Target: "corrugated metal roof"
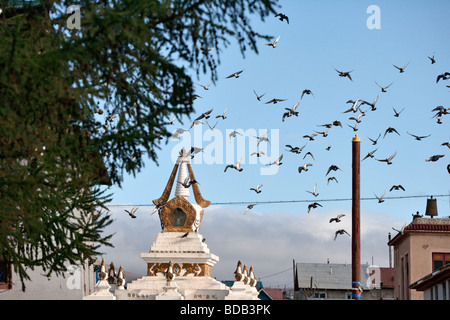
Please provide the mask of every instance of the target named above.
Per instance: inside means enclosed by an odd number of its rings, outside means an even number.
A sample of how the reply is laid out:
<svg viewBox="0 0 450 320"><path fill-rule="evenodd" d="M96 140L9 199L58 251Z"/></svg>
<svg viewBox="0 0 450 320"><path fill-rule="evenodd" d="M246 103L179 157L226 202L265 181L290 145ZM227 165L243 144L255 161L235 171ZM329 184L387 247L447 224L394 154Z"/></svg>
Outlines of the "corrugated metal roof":
<svg viewBox="0 0 450 320"><path fill-rule="evenodd" d="M311 284L311 276L312 278L312 284L313 288L324 289L328 289L351 290L352 286L352 268L351 264L314 263L297 263L296 265L298 276L298 282L299 288L310 288ZM361 264L361 277L360 281L364 289L368 289L367 284L369 264Z"/></svg>

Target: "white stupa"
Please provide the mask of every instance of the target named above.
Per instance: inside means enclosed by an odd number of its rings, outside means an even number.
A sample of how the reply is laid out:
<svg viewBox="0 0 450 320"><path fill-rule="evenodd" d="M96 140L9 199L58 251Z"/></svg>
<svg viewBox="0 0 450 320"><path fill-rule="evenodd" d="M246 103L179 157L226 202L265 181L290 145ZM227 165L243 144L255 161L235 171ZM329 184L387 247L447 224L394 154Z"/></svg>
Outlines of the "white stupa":
<svg viewBox="0 0 450 320"><path fill-rule="evenodd" d="M247 300L257 300L258 293L255 287L256 281L253 274L253 269L251 274L235 272L235 283L231 288L211 277L213 266L219 261L219 257L211 253L200 232L201 223L204 213L204 209L210 205L210 201L205 200L201 194L190 164L190 157L183 148L161 197L152 201L159 209L159 214L162 230L157 236L148 253L141 253L141 257L147 265L147 275L128 283L125 289L113 291L115 300L133 299L160 300L222 300L226 299ZM169 200L174 181L176 181L175 196ZM192 189L195 199L195 204L188 201ZM189 188L182 185L187 181L193 182Z"/></svg>

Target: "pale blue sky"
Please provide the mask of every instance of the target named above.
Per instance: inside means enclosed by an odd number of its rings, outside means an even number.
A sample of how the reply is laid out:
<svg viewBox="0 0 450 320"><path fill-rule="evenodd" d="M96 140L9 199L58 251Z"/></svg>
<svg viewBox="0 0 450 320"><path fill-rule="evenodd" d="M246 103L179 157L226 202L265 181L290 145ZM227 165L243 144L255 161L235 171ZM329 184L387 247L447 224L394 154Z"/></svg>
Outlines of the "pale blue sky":
<svg viewBox="0 0 450 320"><path fill-rule="evenodd" d="M374 158L383 159L397 152L390 166L372 159L361 162L361 194L363 198L381 194L386 190L386 197L449 194L450 178L446 168L450 161L450 149L440 144L450 140L450 115L444 116L442 124L437 124L431 110L440 104L449 108L450 81L435 82L437 75L450 70L450 44L448 40L450 1L280 1L281 11L289 16L290 24L271 17L263 23L251 20L260 31L280 38L277 48L266 47L261 41L258 55L248 52L244 60L236 47L232 45L222 52L218 81L206 92L198 85L198 94L203 97L195 102L196 111L191 120L176 121L173 128L188 128L192 120L202 113L213 108L210 124L216 124L215 116L227 109L227 119L219 121L215 130L222 136L223 153L222 162L208 165L208 158L201 165L193 161L193 168L204 197L214 203L292 200L351 198L351 141L355 134L347 125L356 123L348 119L353 113L342 113L350 107L345 101L360 98L371 102L378 96L377 111L368 111L356 133L361 137L361 157L378 147ZM206 124L192 135L192 140L169 141L159 153L159 167L147 160L144 170L135 177L126 177L122 189L112 188L114 204L149 204L161 194L173 167L172 154L177 151L180 142L205 148L214 143L207 140L209 128ZM261 158L257 164L249 164L248 139L242 172L225 172L226 146L230 142L225 130L253 130L268 130L271 143L268 147L269 154L284 154L283 163L275 175L260 175L260 169L275 158ZM224 213L229 220L235 217L237 223L252 214L269 216L276 220L276 212L289 216L286 232L292 234L292 223L304 224L311 215L324 215L322 222L327 227L330 212L347 212L350 221L351 201L334 202L330 201L307 215L307 203L294 203L259 205L242 217L246 205L225 205L209 211ZM375 200L361 201L361 209L368 221L383 219L384 227L377 230L380 241L379 261L386 264L386 238L392 227L399 228L417 211L425 213L426 198L387 200L380 204ZM366 22L370 15L366 11L369 4L380 7L381 29L367 29ZM326 138L319 136L309 143L303 136L323 129L319 125L340 120L344 127L333 127ZM293 260L315 262L291 249L283 262L289 269ZM449 197L438 199L439 217L450 216ZM299 116L280 121L285 108L291 107L299 101ZM327 176L336 176L339 183L331 182L327 186L326 171L332 163L343 169ZM285 144L302 147L307 141L307 145L299 156L285 151ZM255 234L248 233L248 239L261 237L269 226L261 224ZM278 260L271 268L265 265L267 275L284 269ZM299 174L296 169L307 160L313 164L309 171ZM352 80L339 77L334 68L351 72ZM194 79L195 83L207 84L211 79L209 74ZM157 236L146 233L144 246L148 248ZM446 155L437 162L425 162L426 158L438 154ZM230 73L244 69L239 79L225 79ZM275 105L263 103L273 98L284 98L288 100ZM422 141L415 141L407 132L418 135L432 135ZM225 251L226 243L216 242L212 251ZM402 184L407 191L388 191L393 184ZM393 83L386 93L382 93L374 82L384 85ZM387 127L394 127L400 134L383 135ZM262 183L262 193L256 194L248 189ZM319 195L316 199L308 192L317 184ZM381 133L378 145L373 147L368 137L375 138ZM303 89L310 89L315 95L300 97ZM123 207L111 207L115 216L123 213ZM147 220L149 224L160 225L155 215ZM324 253L316 258L324 261L334 253ZM408 64L402 75L392 65L403 66ZM257 101L253 90L260 94L266 93L261 102ZM302 158L309 151L313 153L315 160ZM436 63L432 65L426 56L436 56ZM393 106L397 111L404 110L398 118L394 117ZM226 236L239 238L230 228ZM365 252L365 259L370 259L373 253ZM204 230L219 235L221 230ZM204 220L210 218L207 207ZM281 227L276 231L280 234L286 231ZM267 245L255 242L256 248ZM138 223L139 217L127 224ZM369 106L363 105L361 110L368 110ZM332 144L330 152L324 149Z"/></svg>

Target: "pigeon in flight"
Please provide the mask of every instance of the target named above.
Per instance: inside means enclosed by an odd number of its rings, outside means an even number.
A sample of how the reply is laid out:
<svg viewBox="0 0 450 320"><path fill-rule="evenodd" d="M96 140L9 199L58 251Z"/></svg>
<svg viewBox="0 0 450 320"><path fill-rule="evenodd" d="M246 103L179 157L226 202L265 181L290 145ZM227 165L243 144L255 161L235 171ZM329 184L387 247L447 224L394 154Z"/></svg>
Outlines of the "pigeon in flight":
<svg viewBox="0 0 450 320"><path fill-rule="evenodd" d="M434 155L429 158L424 161L428 162L435 162L439 160L441 158L445 156L443 155Z"/></svg>
<svg viewBox="0 0 450 320"><path fill-rule="evenodd" d="M318 206L322 207L323 206L316 202L313 203L308 205L308 207L307 212L310 213L310 211L313 207L314 209L317 208Z"/></svg>
<svg viewBox="0 0 450 320"><path fill-rule="evenodd" d="M351 71L352 73L353 71L354 70L346 72L340 71L335 68L333 69L337 70L335 71L339 73L339 77L348 77L352 82L352 79L350 75Z"/></svg>
<svg viewBox="0 0 450 320"><path fill-rule="evenodd" d="M430 59L431 63L432 64L433 64L437 61L435 59L435 55L434 52L432 57L428 56L426 56Z"/></svg>
<svg viewBox="0 0 450 320"><path fill-rule="evenodd" d="M255 94L258 101L261 101L261 99L265 94L264 92L262 95L258 95L254 89L253 91Z"/></svg>
<svg viewBox="0 0 450 320"><path fill-rule="evenodd" d="M278 47L277 46L277 42L279 41L280 37L280 35L276 40L271 43L266 44L264 45L270 46L274 48Z"/></svg>
<svg viewBox="0 0 450 320"><path fill-rule="evenodd" d="M154 209L152 213L150 214L152 215L156 212L162 209L162 207L163 207L168 203L164 203L162 204L157 204Z"/></svg>
<svg viewBox="0 0 450 320"><path fill-rule="evenodd" d="M338 180L334 177L329 177L327 180L327 186L331 180L337 181L335 182L338 183Z"/></svg>
<svg viewBox="0 0 450 320"><path fill-rule="evenodd" d="M277 104L279 102L285 101L288 99L284 99L274 98L269 101L264 104L271 104L269 103Z"/></svg>
<svg viewBox="0 0 450 320"><path fill-rule="evenodd" d="M208 122L207 120L206 122L211 131L215 129L215 128L218 123L218 120L215 125L211 127L211 126Z"/></svg>
<svg viewBox="0 0 450 320"><path fill-rule="evenodd" d="M289 25L289 20L288 16L282 13L279 13L275 15L275 17L279 17L280 22L281 21L286 20L286 21Z"/></svg>
<svg viewBox="0 0 450 320"><path fill-rule="evenodd" d="M335 165L331 165L328 169L326 175L327 175L332 171L342 170L340 168Z"/></svg>
<svg viewBox="0 0 450 320"><path fill-rule="evenodd" d="M378 86L380 87L382 92L387 92L386 89L390 87L393 83L392 83L385 87L380 86L376 81L375 82L377 85Z"/></svg>
<svg viewBox="0 0 450 320"><path fill-rule="evenodd" d="M399 67L395 65L393 65L395 68L399 70L399 73L404 73L405 68L407 67L409 63L407 64L403 67Z"/></svg>
<svg viewBox="0 0 450 320"><path fill-rule="evenodd" d="M257 204L252 204L248 205L243 215L245 215L247 212L248 211L252 209L253 209L253 207Z"/></svg>
<svg viewBox="0 0 450 320"><path fill-rule="evenodd" d="M140 208L138 207L134 207L130 210L132 211L129 211L125 209L124 211L127 212L130 217L134 219L135 218L137 217L135 215L136 211Z"/></svg>
<svg viewBox="0 0 450 320"><path fill-rule="evenodd" d="M379 160L381 159L376 159L376 160L381 162L385 162L389 165L393 164L392 163L392 159L396 156L396 152L388 158L387 159Z"/></svg>
<svg viewBox="0 0 450 320"><path fill-rule="evenodd" d="M283 153L279 158L271 163L267 164L267 166L275 165L279 166L283 163L281 161L283 157Z"/></svg>
<svg viewBox="0 0 450 320"><path fill-rule="evenodd" d="M312 95L314 98L314 95L310 89L305 89L302 91L301 100L305 94L310 95Z"/></svg>
<svg viewBox="0 0 450 320"><path fill-rule="evenodd" d="M370 138L368 138L372 143L372 145L376 145L379 138L380 138L381 134L382 133L380 133L377 139L374 140Z"/></svg>
<svg viewBox="0 0 450 320"><path fill-rule="evenodd" d="M444 146L448 146L446 147L450 148L450 143L449 142L445 142L440 145Z"/></svg>
<svg viewBox="0 0 450 320"><path fill-rule="evenodd" d="M373 103L370 103L364 100L360 103L362 104L366 104L370 106L371 107L371 111L375 111L376 109L376 104L378 100L379 96L377 96L374 101Z"/></svg>
<svg viewBox="0 0 450 320"><path fill-rule="evenodd" d="M235 130L229 134L230 142L232 141L230 140L238 135L242 135L241 136L243 135L239 132Z"/></svg>
<svg viewBox="0 0 450 320"><path fill-rule="evenodd" d="M227 110L227 109L226 107L222 115L219 115L215 117L218 118L222 118L224 120L227 118L225 114L226 114Z"/></svg>
<svg viewBox="0 0 450 320"><path fill-rule="evenodd" d="M449 80L450 78L450 72L446 72L444 73L443 73L437 76L436 83L437 83L441 80Z"/></svg>
<svg viewBox="0 0 450 320"><path fill-rule="evenodd" d="M226 79L231 78L239 78L240 74L244 71L242 70L240 71L236 71L238 72L233 73L230 75L226 77Z"/></svg>
<svg viewBox="0 0 450 320"><path fill-rule="evenodd" d="M390 191L397 190L401 190L405 191L404 187L401 185L393 185L390 189L389 191L392 192Z"/></svg>
<svg viewBox="0 0 450 320"><path fill-rule="evenodd" d="M210 51L214 49L215 48L204 48L200 46L197 45L197 46L202 53L204 54L208 54L209 52Z"/></svg>
<svg viewBox="0 0 450 320"><path fill-rule="evenodd" d="M361 161L362 161L369 157L371 158L375 157L372 155L378 150L376 149L372 151L367 154Z"/></svg>
<svg viewBox="0 0 450 320"><path fill-rule="evenodd" d="M296 154L300 154L302 150L306 147L306 143L303 147L292 147L291 145L287 145L285 146L291 149L289 150L285 150Z"/></svg>
<svg viewBox="0 0 450 320"><path fill-rule="evenodd" d="M423 139L428 137L432 135L423 136L419 136L412 134L408 132L407 133L415 138L415 140L420 141Z"/></svg>
<svg viewBox="0 0 450 320"><path fill-rule="evenodd" d="M387 133L397 133L400 137L400 135L395 128L390 127L388 128L387 128L384 134L383 138L385 137Z"/></svg>
<svg viewBox="0 0 450 320"><path fill-rule="evenodd" d="M209 90L209 87L213 82L210 83L206 85L203 85L199 84L200 86L204 88L204 90Z"/></svg>
<svg viewBox="0 0 450 320"><path fill-rule="evenodd" d="M257 194L261 193L260 187L261 189L262 185L262 184L258 185L257 184L256 188L250 188L250 190L252 190L256 192Z"/></svg>
<svg viewBox="0 0 450 320"><path fill-rule="evenodd" d="M240 167L241 161L242 159L241 158L237 161L236 165L232 165L232 164L226 166L224 172L226 172L228 168L232 168L240 172L243 171L243 168Z"/></svg>
<svg viewBox="0 0 450 320"><path fill-rule="evenodd" d="M306 156L309 155L311 156L314 161L315 159L312 153L311 152L307 152L304 156L303 158L304 160Z"/></svg>
<svg viewBox="0 0 450 320"><path fill-rule="evenodd" d="M330 223L335 222L337 223L341 221L341 218L345 216L345 214L339 214L335 217L330 219L329 222Z"/></svg>
<svg viewBox="0 0 450 320"><path fill-rule="evenodd" d="M395 108L393 107L394 112L394 116L397 117L399 117L401 113L405 109L404 107L401 111L397 112Z"/></svg>
<svg viewBox="0 0 450 320"><path fill-rule="evenodd" d="M337 236L340 235L346 234L350 236L350 234L348 234L348 232L343 229L339 229L341 230L337 230L335 233L334 241L335 239L336 241Z"/></svg>
<svg viewBox="0 0 450 320"><path fill-rule="evenodd" d="M192 184L199 183L195 180L189 180L190 178L188 177L187 176L183 182L178 181L178 183L182 184L184 188L189 188Z"/></svg>
<svg viewBox="0 0 450 320"><path fill-rule="evenodd" d="M309 193L310 193L315 197L316 197L320 194L318 193L317 192L317 184L315 184L313 191L311 191L305 190Z"/></svg>
<svg viewBox="0 0 450 320"><path fill-rule="evenodd" d="M303 171L308 171L308 167L313 165L310 163L305 163L304 165L299 167L298 170L299 174L300 173Z"/></svg>
<svg viewBox="0 0 450 320"><path fill-rule="evenodd" d="M385 195L386 191L387 190L385 190L381 197L379 197L375 194L374 194L377 199L378 199L378 203L380 203L384 202L384 199L383 199Z"/></svg>

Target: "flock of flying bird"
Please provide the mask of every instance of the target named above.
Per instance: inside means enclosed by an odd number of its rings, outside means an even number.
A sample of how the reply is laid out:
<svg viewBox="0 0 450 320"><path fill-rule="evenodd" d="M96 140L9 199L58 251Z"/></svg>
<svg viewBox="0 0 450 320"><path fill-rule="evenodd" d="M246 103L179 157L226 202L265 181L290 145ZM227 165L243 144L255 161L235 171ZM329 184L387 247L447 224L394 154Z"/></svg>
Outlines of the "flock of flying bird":
<svg viewBox="0 0 450 320"><path fill-rule="evenodd" d="M353 115L348 119L355 122L354 126L347 124L354 131L358 131L358 126L367 114L376 110L379 95L372 102L359 98L355 100L349 100L345 103L352 106L342 113ZM195 118L189 129L177 128L171 137L176 138L196 125L203 124L203 119L211 130L214 130L219 120L212 126L207 122L212 116L213 108ZM343 127L342 123L337 120L330 123L319 125L325 129L321 131L315 131L311 134L302 136L309 141L314 141L317 136L326 137L333 127ZM444 116L450 114L450 108L439 106L430 111L435 112L433 118L437 118L437 123L441 124ZM397 152L384 159L374 158L378 148L369 152L361 161L372 158L380 162L384 162L388 165L392 164ZM290 108L285 108L281 118L282 122L293 116L298 117L299 113L297 109L299 101ZM240 159L234 164L225 165L224 172L230 169L240 172L244 170ZM301 147L287 145L285 151L300 155L307 144ZM334 68L339 77L353 81L351 74L354 71L341 71ZM298 174L305 174L313 164L307 161L302 165L298 167ZM450 72L445 72L437 76L436 83L450 79ZM269 166L279 166L283 164L283 153L274 161L265 165ZM384 131L383 139L390 134L401 135L395 128L389 127ZM408 132L406 133L418 141L428 138L431 135L418 135ZM189 154L192 158L204 149L191 146ZM339 223L346 214L341 214L329 219L329 223ZM429 157L425 162L435 162L442 158L444 154L438 154ZM393 83L383 86L374 81L376 85L380 88L381 94L386 93ZM322 206L319 202L312 202L307 207L307 212ZM259 184L249 189L257 194L261 194L263 185ZM240 70L229 75L225 79L239 78L244 70ZM342 170L333 163L326 172L326 177L331 172ZM273 98L264 104L275 104L286 101L286 99ZM264 142L271 143L265 135L260 137L254 136L258 140L257 145ZM307 95L315 96L310 89L304 89L301 93L300 99ZM286 21L289 25L289 18L285 15L280 13L275 16L281 21ZM279 36L272 42L264 44L273 48L277 47L280 37ZM388 192L398 190L406 191L402 185L393 185ZM187 188L198 181L190 181L188 177L182 184ZM315 197L319 195L316 183L312 191L306 190ZM400 73L404 73L409 63L401 67L393 65ZM340 229L335 232L334 241L338 235L348 234L344 229ZM215 119L226 119L227 107L222 114L216 115ZM213 48L204 48L197 46L203 54L208 54ZM386 191L380 196L374 195L379 203L383 203ZM393 107L394 117L399 118L404 109L398 111ZM261 102L265 94L259 94L253 90L257 100ZM248 205L245 210L244 215L258 204L254 203ZM133 219L138 206L129 211L125 210ZM382 134L381 132L376 139L369 138L373 145L377 145L378 141ZM234 130L229 136L230 140L237 136L242 134ZM339 182L335 176L331 176L327 178L327 186L331 181ZM308 156L315 161L312 152L308 152L303 156L303 160ZM207 91L213 82L206 85L197 84ZM261 152L254 152L250 155L259 157L265 153ZM429 59L432 64L437 63L434 54ZM450 142L443 142L442 146L450 147ZM167 123L174 125L175 117ZM162 208L155 207L154 213ZM450 163L447 168L450 175ZM367 106L367 110L363 110L363 106ZM330 144L325 150L330 150ZM195 98L201 97L196 94Z"/></svg>

